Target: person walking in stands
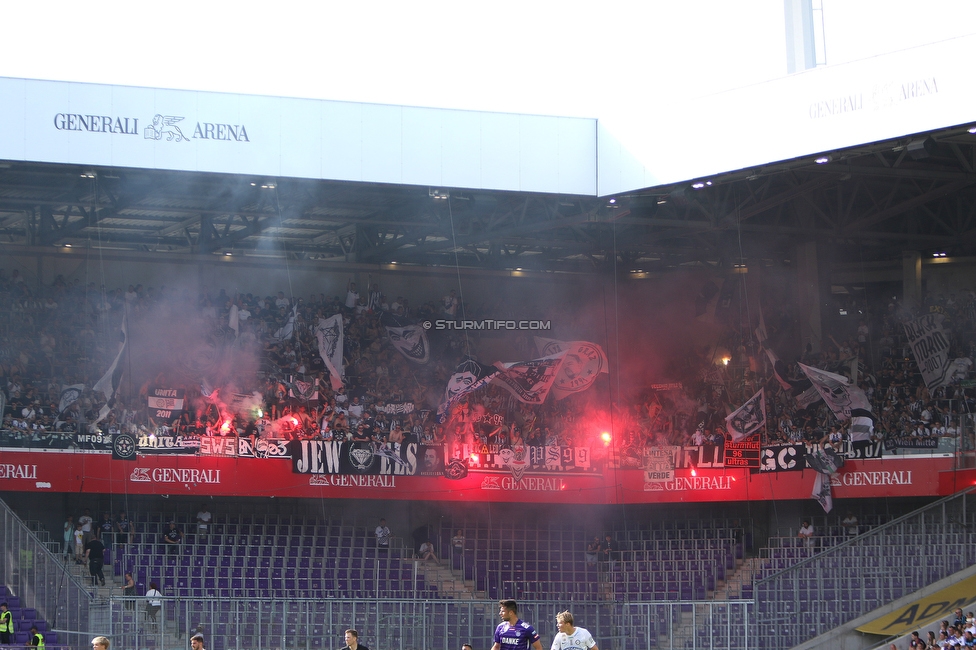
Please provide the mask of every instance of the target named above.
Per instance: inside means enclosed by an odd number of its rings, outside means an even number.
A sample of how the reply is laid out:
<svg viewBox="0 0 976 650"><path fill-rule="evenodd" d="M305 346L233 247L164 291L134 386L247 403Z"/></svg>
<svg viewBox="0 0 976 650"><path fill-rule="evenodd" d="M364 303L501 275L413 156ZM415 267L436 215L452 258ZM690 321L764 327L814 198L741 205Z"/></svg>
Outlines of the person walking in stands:
<svg viewBox="0 0 976 650"><path fill-rule="evenodd" d="M589 631L581 627L575 627L573 615L568 611L564 611L557 614L556 619L559 632L554 638L550 650L600 650Z"/></svg>
<svg viewBox="0 0 976 650"><path fill-rule="evenodd" d="M147 619L151 624L152 628L155 628L157 623L157 615L161 609L162 605L162 599L163 594L159 591L158 586L155 582L150 582L149 589L144 596L148 599L146 610Z"/></svg>
<svg viewBox="0 0 976 650"><path fill-rule="evenodd" d="M45 646L44 636L38 632L36 625L35 625L30 628L30 634L28 642L28 647L34 647L40 650L44 650Z"/></svg>
<svg viewBox="0 0 976 650"><path fill-rule="evenodd" d="M92 585L94 586L99 583L105 587L105 580L103 572L104 552L106 548L98 536L90 536L88 541L85 545L85 557L88 561L90 574L92 579Z"/></svg>
<svg viewBox="0 0 976 650"><path fill-rule="evenodd" d="M344 638L346 645L339 650L370 650L367 646L359 643L358 638L358 632L354 629L347 629L344 634Z"/></svg>
<svg viewBox="0 0 976 650"><path fill-rule="evenodd" d="M499 600L499 616L503 622L496 627L494 634L492 650L529 650L530 646L534 650L541 650L540 636L531 625L521 620L518 615L518 605L514 599Z"/></svg>
<svg viewBox="0 0 976 650"><path fill-rule="evenodd" d="M0 645L9 645L12 641L13 627L12 614L9 610L7 601L0 604Z"/></svg>

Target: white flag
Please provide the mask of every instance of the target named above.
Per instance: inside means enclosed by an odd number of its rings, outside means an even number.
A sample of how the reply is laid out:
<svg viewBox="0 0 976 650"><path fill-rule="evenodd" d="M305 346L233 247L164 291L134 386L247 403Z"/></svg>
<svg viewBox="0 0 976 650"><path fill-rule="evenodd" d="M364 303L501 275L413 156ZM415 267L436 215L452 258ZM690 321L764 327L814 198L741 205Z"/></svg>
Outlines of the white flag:
<svg viewBox="0 0 976 650"><path fill-rule="evenodd" d="M565 357L551 389L556 400L587 390L601 373L609 373L609 364L602 347L597 344L585 341L563 341L539 337L535 337L536 346L543 357L565 352Z"/></svg>
<svg viewBox="0 0 976 650"><path fill-rule="evenodd" d="M293 308L292 312L287 323L273 333L271 337L278 341L290 340L293 337L295 321L297 316L297 303Z"/></svg>
<svg viewBox="0 0 976 650"><path fill-rule="evenodd" d="M103 393L107 400L100 410L96 423L107 417L114 403L114 398L117 390L120 383L124 368L119 364L126 347L128 339L127 332L127 316L124 312L121 327L121 342L119 350L112 364L103 376L93 387L93 391L98 391Z"/></svg>
<svg viewBox="0 0 976 650"><path fill-rule="evenodd" d="M344 375L343 358L343 323L342 316L338 314L326 319L319 318L315 332L319 348L319 353L329 371L331 386L334 391L339 391L342 387Z"/></svg>
<svg viewBox="0 0 976 650"><path fill-rule="evenodd" d="M235 332L235 336L239 336L239 309L236 304L232 304L229 312L228 321L228 327Z"/></svg>
<svg viewBox="0 0 976 650"><path fill-rule="evenodd" d="M737 442L754 433L766 424L766 407L763 387L758 392L740 407L726 417L727 429L733 440Z"/></svg>

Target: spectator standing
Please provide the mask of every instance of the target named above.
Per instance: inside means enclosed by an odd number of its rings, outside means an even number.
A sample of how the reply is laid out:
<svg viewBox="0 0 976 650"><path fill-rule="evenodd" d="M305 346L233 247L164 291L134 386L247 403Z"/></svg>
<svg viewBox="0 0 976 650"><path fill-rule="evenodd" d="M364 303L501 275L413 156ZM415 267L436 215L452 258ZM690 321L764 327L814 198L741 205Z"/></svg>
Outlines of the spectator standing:
<svg viewBox="0 0 976 650"><path fill-rule="evenodd" d="M813 526L806 520L804 520L798 533L798 537L803 541L804 546L808 548L812 547L814 531Z"/></svg>
<svg viewBox="0 0 976 650"><path fill-rule="evenodd" d="M122 593L126 597L134 597L136 594L136 586L131 571L124 574L124 581ZM134 602L128 599L125 603L125 609L130 610L134 609Z"/></svg>
<svg viewBox="0 0 976 650"><path fill-rule="evenodd" d="M73 536L75 552L75 562L78 564L83 564L84 560L84 551L85 535L82 523L78 522L75 526Z"/></svg>
<svg viewBox="0 0 976 650"><path fill-rule="evenodd" d="M381 518L374 532L377 540L377 547L381 549L388 549L390 544L390 538L392 535L391 530L387 527L385 519Z"/></svg>
<svg viewBox="0 0 976 650"><path fill-rule="evenodd" d="M208 533L209 525L212 520L212 515L208 510L206 504L201 504L200 511L196 514L197 526L197 534L201 539L205 539Z"/></svg>
<svg viewBox="0 0 976 650"><path fill-rule="evenodd" d="M127 514L125 511L121 511L115 523L116 531L116 544L125 544L133 542L135 530L134 524L127 518Z"/></svg>
<svg viewBox="0 0 976 650"><path fill-rule="evenodd" d="M595 565L600 557L602 544L599 536L595 536L593 541L588 544L585 553L585 558L588 565Z"/></svg>
<svg viewBox="0 0 976 650"><path fill-rule="evenodd" d="M614 544L611 534L607 533L604 538L600 550L603 561L609 562L616 558L614 552L615 551Z"/></svg>
<svg viewBox="0 0 976 650"><path fill-rule="evenodd" d="M852 512L848 511L841 523L848 535L857 535L859 531L858 523L858 519Z"/></svg>
<svg viewBox="0 0 976 650"><path fill-rule="evenodd" d="M111 549L113 534L115 526L112 520L109 512L104 512L101 520L98 525L98 535L102 543L106 549Z"/></svg>
<svg viewBox="0 0 976 650"><path fill-rule="evenodd" d="M354 310L359 301L360 296L356 288L356 284L350 278L347 284L347 295L344 303L347 310L351 311Z"/></svg>
<svg viewBox="0 0 976 650"><path fill-rule="evenodd" d="M82 532L86 534L91 532L92 528L93 520L90 514L90 510L86 508L83 515L78 518L78 523L82 524Z"/></svg>
<svg viewBox="0 0 976 650"><path fill-rule="evenodd" d="M64 538L64 549L63 554L66 561L72 554L74 543L74 535L75 525L73 516L70 515L66 517L64 525L63 540Z"/></svg>
<svg viewBox="0 0 976 650"><path fill-rule="evenodd" d="M455 553L458 554L463 553L465 540L465 537L462 529L457 529L455 534L451 541Z"/></svg>
<svg viewBox="0 0 976 650"><path fill-rule="evenodd" d="M170 521L168 527L168 528L163 534L163 543L166 545L168 554L177 554L179 551L179 547L183 540L183 534L176 525L175 521Z"/></svg>

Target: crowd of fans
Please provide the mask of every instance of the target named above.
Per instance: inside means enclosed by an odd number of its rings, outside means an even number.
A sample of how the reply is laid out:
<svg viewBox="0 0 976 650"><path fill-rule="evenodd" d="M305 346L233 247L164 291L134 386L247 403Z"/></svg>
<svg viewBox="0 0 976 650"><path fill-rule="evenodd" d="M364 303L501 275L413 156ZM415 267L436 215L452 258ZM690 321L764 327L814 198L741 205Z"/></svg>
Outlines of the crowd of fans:
<svg viewBox="0 0 976 650"><path fill-rule="evenodd" d="M400 295L391 300L376 283L361 291L350 281L343 296L307 296L201 293L137 285L111 290L58 277L52 285L34 289L14 270L9 277L0 270L0 384L5 404L2 427L6 434L39 440L61 438L80 432L100 434L126 430L151 434L310 437L401 443L411 439L424 444L480 443L503 446L602 446L599 432L613 428L617 458L622 464L640 465L644 449L652 446L720 444L727 438L725 416L765 386L768 425L759 432L766 444L839 441L848 434L822 401L805 408L774 379L771 364L756 337L747 328L728 326L718 341L674 361L660 384L632 387L624 399L611 401L610 383L604 374L588 392L530 407L494 384L477 390L438 422L437 407L457 363L469 355L478 358L479 333L451 330L431 334L429 364L409 362L390 343L384 326L433 319L505 315L505 305L464 306L454 291L416 306ZM894 300L848 304L849 325L837 324L822 353L779 349L778 355L854 378L874 407L876 439L957 437L976 408L976 390L968 385L976 346L976 297L968 296L931 296L916 310ZM200 363L175 364L136 382L127 377L101 417L107 396L92 389L119 349L118 327L125 312L130 330L141 323L172 319L197 323L214 348L228 347L236 357L254 356L254 368L215 380ZM933 392L927 391L905 341L903 323L922 312L942 312L951 341L952 383ZM315 336L316 323L339 313L343 317L343 388L334 391ZM766 306L767 347L789 347L796 339L796 315L785 305ZM184 390L184 408L172 418L161 418L147 407L147 394L154 386ZM525 360L536 356L531 337L513 332L512 349ZM62 409L62 390L72 385L83 385L79 398ZM790 379L803 378L795 363L789 366Z"/></svg>

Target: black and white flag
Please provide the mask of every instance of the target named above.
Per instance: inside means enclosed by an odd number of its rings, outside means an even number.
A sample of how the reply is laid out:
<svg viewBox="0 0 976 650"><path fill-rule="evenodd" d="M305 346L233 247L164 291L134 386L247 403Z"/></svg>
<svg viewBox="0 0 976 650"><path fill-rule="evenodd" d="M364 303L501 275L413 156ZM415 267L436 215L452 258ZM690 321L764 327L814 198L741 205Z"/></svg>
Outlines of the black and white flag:
<svg viewBox="0 0 976 650"><path fill-rule="evenodd" d="M58 417L72 404L79 399L84 389L84 384L74 384L76 385L62 386L58 410Z"/></svg>
<svg viewBox="0 0 976 650"><path fill-rule="evenodd" d="M289 387L289 397L304 401L315 401L319 400L319 394L316 383L302 380L294 376L290 376Z"/></svg>
<svg viewBox="0 0 976 650"><path fill-rule="evenodd" d="M297 303L293 308L288 320L285 325L284 325L272 334L272 338L278 341L290 340L294 334L295 323L297 315Z"/></svg>
<svg viewBox="0 0 976 650"><path fill-rule="evenodd" d="M119 350L112 364L103 376L93 387L93 391L101 392L105 395L106 403L100 410L96 423L107 417L114 404L116 392L120 383L124 368L120 362L126 348L128 338L127 333L127 315L123 314L121 329L121 341Z"/></svg>
<svg viewBox="0 0 976 650"><path fill-rule="evenodd" d="M501 371L492 378L492 383L503 387L520 401L529 404L543 404L559 374L567 351L562 351L539 359L510 363L496 362L495 367Z"/></svg>
<svg viewBox="0 0 976 650"><path fill-rule="evenodd" d="M337 314L327 319L319 319L315 331L319 349L319 353L329 372L331 386L334 391L338 391L342 389L344 375L343 358L343 347L344 341L342 316Z"/></svg>
<svg viewBox="0 0 976 650"><path fill-rule="evenodd" d="M437 411L437 422L444 422L453 407L467 395L487 385L500 372L497 368L481 364L471 358L463 360L456 368L449 380L442 400Z"/></svg>
<svg viewBox="0 0 976 650"><path fill-rule="evenodd" d="M830 477L838 471L844 464L844 458L838 454L830 447L822 449L815 449L807 453L805 459L807 467L813 469L817 472L815 476L814 484L811 496L818 501L828 514L832 508L832 494Z"/></svg>
<svg viewBox="0 0 976 650"><path fill-rule="evenodd" d="M757 393L737 409L726 417L727 429L733 441L739 441L751 435L761 428L766 425L766 409L764 391L762 387Z"/></svg>
<svg viewBox="0 0 976 650"><path fill-rule="evenodd" d="M426 331L422 325L416 324L397 326L386 325L385 328L389 339L393 347L408 361L419 364L427 364L430 358L430 350Z"/></svg>
<svg viewBox="0 0 976 650"><path fill-rule="evenodd" d="M871 406L863 390L852 384L847 377L805 365L800 362L800 367L832 411L838 420L845 421L851 419L852 415L857 416L870 416Z"/></svg>
<svg viewBox="0 0 976 650"><path fill-rule="evenodd" d="M563 341L539 337L535 337L536 346L543 357L565 352L565 356L551 390L556 400L561 399L588 389L601 373L609 373L609 364L602 347L597 344L585 341Z"/></svg>
<svg viewBox="0 0 976 650"><path fill-rule="evenodd" d="M949 371L952 365L949 358L949 342L942 325L945 315L938 313L929 313L904 324L907 338L920 371L928 389L933 390L950 382L951 378Z"/></svg>
<svg viewBox="0 0 976 650"><path fill-rule="evenodd" d="M789 392L796 402L798 408L805 409L821 399L820 394L809 379L795 381L788 378L787 366L770 348L764 348L773 368L775 378L784 390Z"/></svg>

